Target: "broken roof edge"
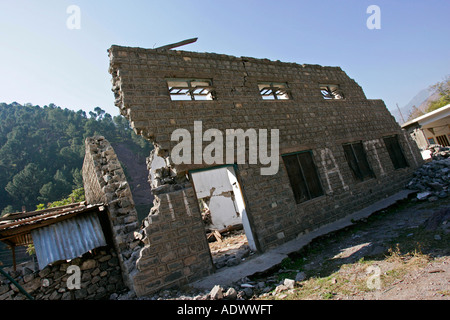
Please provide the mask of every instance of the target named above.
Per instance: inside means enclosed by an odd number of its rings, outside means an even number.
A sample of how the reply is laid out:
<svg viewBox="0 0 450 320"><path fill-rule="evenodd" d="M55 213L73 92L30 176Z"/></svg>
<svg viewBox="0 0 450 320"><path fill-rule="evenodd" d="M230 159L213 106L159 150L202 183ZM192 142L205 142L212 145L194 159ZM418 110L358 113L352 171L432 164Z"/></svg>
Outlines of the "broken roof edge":
<svg viewBox="0 0 450 320"><path fill-rule="evenodd" d="M84 201L78 203L36 211L21 213L3 218L0 222L0 233L6 230L10 230L15 228L19 228L23 226L38 225L44 221L48 221L50 219L55 219L50 223L44 223L47 224L52 224L52 222L56 222L62 219L66 219L77 214L94 211L92 210L104 211L106 205L102 204L88 204Z"/></svg>
<svg viewBox="0 0 450 320"><path fill-rule="evenodd" d="M166 49L162 50L157 48L148 48L125 46L116 45L112 45L107 51L109 53L111 62L118 56L111 56L113 50L124 50L130 52L134 52L137 54L146 54L150 52L158 54L171 54L175 55L196 56L202 56L203 59L206 55L210 55L211 58L228 60L238 60L242 62L259 62L270 63L276 65L292 65L298 67L305 68L314 68L333 69L338 70L344 72L341 67L337 66L325 66L317 64L302 64L295 62L286 62L279 60L273 60L266 58L260 58L244 56L240 56L240 57L228 54L223 54L212 52L204 52L181 50Z"/></svg>

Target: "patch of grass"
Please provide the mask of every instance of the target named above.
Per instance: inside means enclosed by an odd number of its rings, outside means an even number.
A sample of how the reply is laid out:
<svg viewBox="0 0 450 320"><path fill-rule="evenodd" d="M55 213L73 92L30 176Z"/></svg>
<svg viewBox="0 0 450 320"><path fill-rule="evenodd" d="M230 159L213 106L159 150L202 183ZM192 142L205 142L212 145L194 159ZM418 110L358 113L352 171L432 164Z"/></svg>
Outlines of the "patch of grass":
<svg viewBox="0 0 450 320"><path fill-rule="evenodd" d="M357 262L341 265L338 271L330 272L330 267L325 261L321 267L309 272L309 277L307 280L297 283L297 287L292 290L285 291L277 295L269 295L264 299L303 300L301 299L314 300L325 300L336 299L385 289L401 281L407 273L425 267L432 258L428 255L423 253L415 246L411 246L412 251L405 251L400 243L396 243L388 252L384 259L378 260L372 260L365 258L360 258ZM297 259L285 259L282 264L283 268L301 270L306 262L302 257ZM371 287L368 283L370 276L375 276L370 267L372 266L376 267L380 270L379 274L381 287L379 289ZM291 278L295 277L296 272L291 271L284 273L280 273L278 277L281 282L285 278ZM448 291L440 294L449 295ZM326 276L320 276L320 274L329 274Z"/></svg>
<svg viewBox="0 0 450 320"><path fill-rule="evenodd" d="M443 296L450 296L450 290L445 290L443 291L438 291L437 293L442 295Z"/></svg>
<svg viewBox="0 0 450 320"><path fill-rule="evenodd" d="M410 210L419 204L409 201L404 201L396 205L381 211L362 221L355 222L353 226L329 234L316 239L299 252L281 263L281 269L276 275L279 283L286 278L295 279L297 272L304 271L307 276L306 280L297 283L294 289L275 294L273 291L262 299L282 299L286 300L317 299L338 299L358 295L382 293L398 283L402 282L407 274L423 268L437 256L449 255L450 234L446 233L441 230L428 230L422 225L412 228L402 229L396 228L396 236L387 242L383 242L383 247L390 248L388 252L381 252L375 256L365 256L352 263L342 264L342 260L322 256L325 250L353 236L358 232L372 232L374 222L381 221L405 210ZM368 284L371 276L379 277L380 287L376 288ZM446 296L450 296L450 291L446 290L438 293ZM432 208L432 204L420 204L421 208L425 205ZM377 273L376 275L370 267L376 267ZM315 265L309 265L314 261Z"/></svg>

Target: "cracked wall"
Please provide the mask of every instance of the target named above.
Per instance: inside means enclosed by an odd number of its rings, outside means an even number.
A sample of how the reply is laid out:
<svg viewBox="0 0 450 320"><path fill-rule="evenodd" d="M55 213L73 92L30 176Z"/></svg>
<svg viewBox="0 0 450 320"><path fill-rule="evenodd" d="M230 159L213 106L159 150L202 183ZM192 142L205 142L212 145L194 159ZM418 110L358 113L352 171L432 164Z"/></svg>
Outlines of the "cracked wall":
<svg viewBox="0 0 450 320"><path fill-rule="evenodd" d="M194 121L202 121L203 131L214 129L224 132L228 129L280 129L280 157L278 174L264 176L260 174L261 164L235 164L236 171L245 201L249 221L258 251L265 251L365 207L402 189L416 167L422 163L419 151L409 137L405 135L382 101L367 99L361 87L338 67L327 67L217 54L169 50L147 49L113 46L108 50L115 104L130 123L133 129L154 144L155 150L149 161L150 172L153 158L158 158L164 164L153 170L151 177L152 191L155 195L155 207L147 219L146 236L148 242L139 259L136 281L142 288L141 292L150 292L165 286L187 282L214 271L207 257L207 242L198 234L199 247L187 255L185 243L194 239L166 237L166 233L177 230L184 223L200 231L201 217L189 175L189 171L215 167L206 163L196 164L173 164L170 152L179 141L170 141L173 130L184 128L194 135ZM323 195L301 203L296 203L286 167L281 156L304 151L310 152L323 190ZM168 89L167 78L212 79L216 100L202 101L172 101ZM374 177L361 182L355 179L343 148L344 143L361 142ZM291 100L263 100L257 86L260 82L287 83ZM383 138L396 135L407 163L406 167L395 169ZM320 89L323 84L341 90L344 99L324 99ZM190 268L189 262L197 263L196 257L204 263L204 267ZM207 144L202 140L202 151ZM175 247L180 253L171 251ZM171 245L164 248L166 242Z"/></svg>
<svg viewBox="0 0 450 320"><path fill-rule="evenodd" d="M134 232L138 230L139 226L137 215L132 196L131 191L120 163L110 143L102 136L87 138L85 142L85 156L82 170L86 201L90 204L103 203L107 206L109 219L113 241L117 253L125 285L131 290L133 290L133 274L136 273L136 263L142 243L134 237Z"/></svg>

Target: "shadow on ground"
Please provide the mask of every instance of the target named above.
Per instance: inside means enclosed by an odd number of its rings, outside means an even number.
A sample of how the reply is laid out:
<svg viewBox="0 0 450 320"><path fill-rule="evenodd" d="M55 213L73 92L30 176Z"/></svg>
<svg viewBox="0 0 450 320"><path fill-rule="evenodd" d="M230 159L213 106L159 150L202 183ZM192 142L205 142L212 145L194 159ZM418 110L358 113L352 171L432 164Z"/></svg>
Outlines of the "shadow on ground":
<svg viewBox="0 0 450 320"><path fill-rule="evenodd" d="M369 217L349 227L315 239L300 251L292 254L281 265L275 273L259 275L254 279L256 280L277 274L279 278L294 278L298 272L303 271L307 279L313 277L326 277L336 272L344 265L367 260L381 261L391 254L407 254L420 253L434 258L450 255L450 249L448 245L450 241L450 199L446 198L435 202L419 202L411 199L405 200L389 208L376 213Z"/></svg>

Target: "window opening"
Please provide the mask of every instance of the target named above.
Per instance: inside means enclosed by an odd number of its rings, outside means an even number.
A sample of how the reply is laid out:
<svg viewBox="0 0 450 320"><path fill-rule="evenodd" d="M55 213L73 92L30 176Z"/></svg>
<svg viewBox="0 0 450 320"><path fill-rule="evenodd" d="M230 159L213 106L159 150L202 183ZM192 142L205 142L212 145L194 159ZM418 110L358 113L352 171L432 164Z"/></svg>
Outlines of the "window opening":
<svg viewBox="0 0 450 320"><path fill-rule="evenodd" d="M287 83L262 82L261 81L258 85L259 91L261 96L263 100L286 100L290 99L290 92Z"/></svg>
<svg viewBox="0 0 450 320"><path fill-rule="evenodd" d="M167 79L167 83L171 99L176 101L181 100L215 100L215 94L214 89L212 85L212 80L208 79Z"/></svg>
<svg viewBox="0 0 450 320"><path fill-rule="evenodd" d="M401 168L408 167L408 164L400 146L397 135L392 136L383 138L385 144L390 157L392 162L395 169L399 169Z"/></svg>
<svg viewBox="0 0 450 320"><path fill-rule="evenodd" d="M322 84L321 83L320 88L323 98L328 100L331 99L344 99L344 95L339 85L328 85Z"/></svg>
<svg viewBox="0 0 450 320"><path fill-rule="evenodd" d="M323 191L318 174L317 169L314 163L311 151L304 152L287 155L282 156L288 175L295 199L297 204L301 203L324 194Z"/></svg>
<svg viewBox="0 0 450 320"><path fill-rule="evenodd" d="M373 178L375 177L373 172L367 160L367 159L362 142L356 142L343 145L344 153L349 166L355 179L355 180L362 181Z"/></svg>
<svg viewBox="0 0 450 320"><path fill-rule="evenodd" d="M446 136L444 135L440 135L442 136L436 136L436 140L437 140L439 145L444 146L450 146L449 142Z"/></svg>

